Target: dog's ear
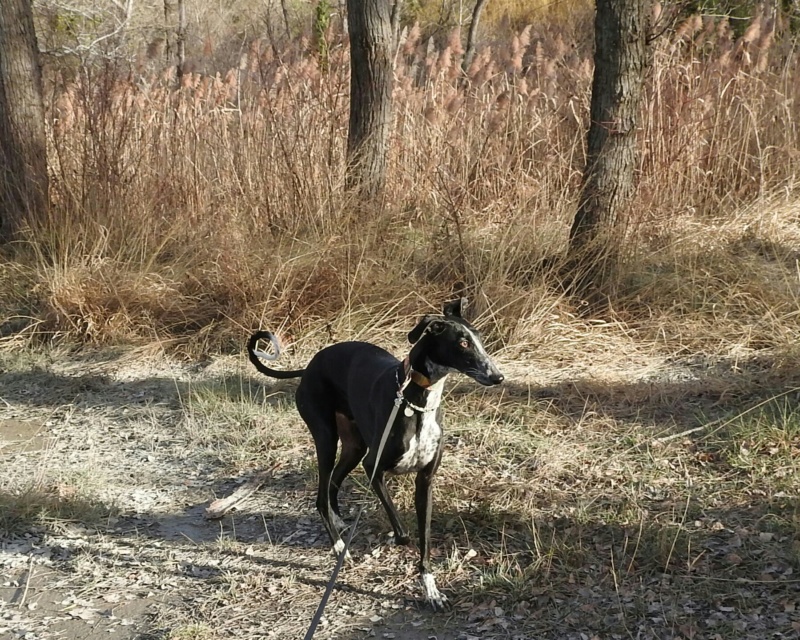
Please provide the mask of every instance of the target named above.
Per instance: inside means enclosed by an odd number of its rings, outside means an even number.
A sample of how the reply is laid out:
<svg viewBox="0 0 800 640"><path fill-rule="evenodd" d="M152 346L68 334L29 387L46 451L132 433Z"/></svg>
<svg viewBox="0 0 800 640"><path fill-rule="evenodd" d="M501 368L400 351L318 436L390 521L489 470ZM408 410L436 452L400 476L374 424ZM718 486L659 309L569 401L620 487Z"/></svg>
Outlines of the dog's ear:
<svg viewBox="0 0 800 640"><path fill-rule="evenodd" d="M462 309L467 306L467 298L463 297L458 299L444 304L443 311L445 316L451 316L462 317Z"/></svg>
<svg viewBox="0 0 800 640"><path fill-rule="evenodd" d="M408 337L409 342L412 344L416 343L422 336L423 332L431 326L432 330L434 327L430 324L435 322L437 316L431 315L425 315L419 322L416 327L409 332Z"/></svg>
<svg viewBox="0 0 800 640"><path fill-rule="evenodd" d="M427 332L435 334L440 334L445 331L446 327L446 322L440 319L436 319L429 324Z"/></svg>

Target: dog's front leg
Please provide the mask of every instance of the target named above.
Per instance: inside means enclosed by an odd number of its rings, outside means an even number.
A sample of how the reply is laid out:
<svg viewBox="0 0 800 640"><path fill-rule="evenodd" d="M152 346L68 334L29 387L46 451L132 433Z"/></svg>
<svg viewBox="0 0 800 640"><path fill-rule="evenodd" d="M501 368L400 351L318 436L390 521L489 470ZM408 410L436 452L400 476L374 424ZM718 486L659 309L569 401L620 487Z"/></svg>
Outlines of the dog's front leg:
<svg viewBox="0 0 800 640"><path fill-rule="evenodd" d="M420 561L419 566L420 574L427 600L435 610L442 610L449 605L445 595L438 590L430 566L430 532L432 509L432 481L435 470L437 464L433 463L417 474L415 485L415 506L417 515L420 544Z"/></svg>
<svg viewBox="0 0 800 640"><path fill-rule="evenodd" d="M409 543L410 539L401 522L395 506L388 492L385 482L384 470L374 471L374 464L370 461L364 460L364 466L369 476L373 476L372 487L384 508L388 516L395 535L395 543L401 545L405 545Z"/></svg>

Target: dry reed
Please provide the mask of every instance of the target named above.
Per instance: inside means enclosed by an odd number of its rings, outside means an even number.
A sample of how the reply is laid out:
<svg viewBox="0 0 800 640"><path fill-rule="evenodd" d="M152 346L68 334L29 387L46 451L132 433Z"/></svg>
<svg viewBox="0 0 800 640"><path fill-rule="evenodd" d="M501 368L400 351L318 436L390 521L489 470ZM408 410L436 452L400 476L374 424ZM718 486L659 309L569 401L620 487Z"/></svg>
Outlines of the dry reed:
<svg viewBox="0 0 800 640"><path fill-rule="evenodd" d="M592 64L589 52L572 45L574 35L546 22L480 48L464 79L460 77L460 33L422 41L418 27L405 30L397 53L394 128L385 208L366 219L353 216L342 186L348 103L348 50L342 38L331 32L327 71L322 72L309 39L299 38L280 47L254 39L232 67L214 73L186 72L177 87L174 69L159 69L143 55L139 66L85 65L73 73L49 68L48 110L55 208L47 224L29 231L27 243L2 270L0 294L8 308L46 321L38 327L72 338L100 342L161 339L180 344L237 348L243 333L261 324L295 335L367 308L380 317L405 316L456 292L471 295L493 338L518 347L534 343L544 313L575 311L541 267L543 259L563 251L583 165ZM792 201L800 148L795 115L800 92L797 53L787 36L775 38L776 23L758 19L737 41L725 20L692 16L659 41L640 131L639 187L622 244L629 258L619 276L615 311L629 323L658 319L657 328L686 324L687 301L710 296L720 303L736 299L730 331L759 325L758 344L797 337L795 330L775 331L775 323L796 313L796 283L758 294L752 277L791 280L793 253L781 244L784 230L794 234ZM780 255L765 263L754 249L748 274L737 263L743 248L770 243ZM767 224L758 203L778 200ZM692 314L703 325L706 304L697 303ZM765 308L777 320L764 324Z"/></svg>

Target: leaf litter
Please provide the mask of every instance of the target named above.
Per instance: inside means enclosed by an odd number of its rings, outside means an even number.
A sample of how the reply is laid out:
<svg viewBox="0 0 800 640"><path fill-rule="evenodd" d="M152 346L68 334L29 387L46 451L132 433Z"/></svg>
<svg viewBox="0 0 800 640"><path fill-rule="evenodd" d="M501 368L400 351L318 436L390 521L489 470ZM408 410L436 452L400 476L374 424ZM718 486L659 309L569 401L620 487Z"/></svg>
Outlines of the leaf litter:
<svg viewBox="0 0 800 640"><path fill-rule="evenodd" d="M724 465L718 451L696 456L708 442L687 436L648 450L651 434L633 435L642 385L653 385L653 367L614 397L616 422L592 408L598 401L593 387L565 386L556 375L512 391L509 396L475 395L447 421L447 446L434 511L435 570L454 607L438 615L425 610L416 576L416 549L391 546L386 521L358 473L344 492L350 518L360 502L367 501L368 515L356 537L353 562L340 575L316 638L557 638L562 640L800 638L800 586L796 491L775 491ZM0 442L5 424L36 423L44 446L0 448L4 532L0 538L0 636L12 638L180 638L296 638L304 635L335 562L313 505L316 480L311 443L291 406L292 386L255 383L242 362L224 358L204 367L156 359L140 361L95 355L27 367L5 358L0 379ZM204 509L260 471L269 476L260 490L219 522L205 520ZM604 431L625 421L623 436L637 441L598 462L597 453L608 445ZM412 491L400 481L396 488L400 508L412 523ZM526 440L513 440L515 407L522 397L531 410L520 418ZM484 423L506 410L506 443ZM686 374L665 363L670 384L683 385ZM704 407L706 400L683 390L677 400ZM639 492L633 508L619 494ZM736 486L736 505L722 487ZM579 418L572 406L582 401Z"/></svg>

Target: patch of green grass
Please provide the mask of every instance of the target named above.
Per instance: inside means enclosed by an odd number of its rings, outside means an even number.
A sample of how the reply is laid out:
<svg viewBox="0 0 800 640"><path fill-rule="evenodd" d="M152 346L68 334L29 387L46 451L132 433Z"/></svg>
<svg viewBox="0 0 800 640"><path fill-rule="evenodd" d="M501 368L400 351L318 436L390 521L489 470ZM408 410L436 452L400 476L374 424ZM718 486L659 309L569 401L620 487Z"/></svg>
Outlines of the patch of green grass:
<svg viewBox="0 0 800 640"><path fill-rule="evenodd" d="M531 584L536 580L539 568L528 561L524 554L503 552L494 555L489 560L487 567L478 573L475 587L484 591L501 593L505 596L517 600L524 598L529 593Z"/></svg>
<svg viewBox="0 0 800 640"><path fill-rule="evenodd" d="M716 434L711 444L723 462L753 482L758 482L763 490L772 493L794 491L800 486L800 409L785 400L775 400L754 411L746 413L733 420Z"/></svg>
<svg viewBox="0 0 800 640"><path fill-rule="evenodd" d="M587 561L587 553L585 537L585 528L579 524L567 521L557 521L550 523L533 521L531 525L531 537L533 556L534 560L533 564L539 574L547 575L554 570L570 571L580 567Z"/></svg>
<svg viewBox="0 0 800 640"><path fill-rule="evenodd" d="M291 451L298 435L299 419L295 410L292 395L283 390L268 390L241 376L232 376L220 382L206 383L192 387L190 394L184 401L184 425L193 444L204 447L226 464L239 468L256 465L261 467L273 463L282 452Z"/></svg>

